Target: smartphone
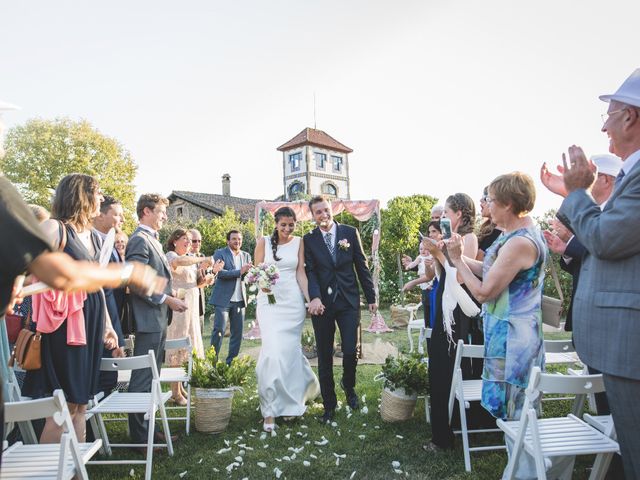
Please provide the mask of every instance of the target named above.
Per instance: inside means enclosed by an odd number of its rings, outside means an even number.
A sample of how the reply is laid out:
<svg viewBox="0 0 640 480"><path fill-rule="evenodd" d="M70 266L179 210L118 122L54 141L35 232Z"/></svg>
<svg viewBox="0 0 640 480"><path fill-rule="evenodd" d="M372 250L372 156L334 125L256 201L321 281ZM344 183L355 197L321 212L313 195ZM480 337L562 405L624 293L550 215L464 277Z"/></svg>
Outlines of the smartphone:
<svg viewBox="0 0 640 480"><path fill-rule="evenodd" d="M443 237L443 239L450 239L452 231L451 226L451 220L447 218L441 218L440 221L440 226Z"/></svg>
<svg viewBox="0 0 640 480"><path fill-rule="evenodd" d="M418 230L419 240L418 238L419 242L419 243L423 241L425 238L425 236L419 231Z"/></svg>

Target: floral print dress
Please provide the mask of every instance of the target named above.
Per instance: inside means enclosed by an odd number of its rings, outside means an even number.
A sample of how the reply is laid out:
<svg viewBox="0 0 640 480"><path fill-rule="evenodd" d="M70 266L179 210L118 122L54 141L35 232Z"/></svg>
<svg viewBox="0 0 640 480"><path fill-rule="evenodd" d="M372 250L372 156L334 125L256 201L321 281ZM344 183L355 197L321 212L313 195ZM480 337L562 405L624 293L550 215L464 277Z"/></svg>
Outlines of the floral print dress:
<svg viewBox="0 0 640 480"><path fill-rule="evenodd" d="M520 229L501 235L486 252L483 265L484 276L497 259L498 253L508 240L517 236L523 236L534 243L538 252L536 263L530 268L519 272L504 291L495 299L483 305L485 352L481 403L494 417L504 419L519 419L524 400L530 372L533 366L539 366L544 370L544 348L541 316L542 291L547 248L540 230L535 227Z"/></svg>

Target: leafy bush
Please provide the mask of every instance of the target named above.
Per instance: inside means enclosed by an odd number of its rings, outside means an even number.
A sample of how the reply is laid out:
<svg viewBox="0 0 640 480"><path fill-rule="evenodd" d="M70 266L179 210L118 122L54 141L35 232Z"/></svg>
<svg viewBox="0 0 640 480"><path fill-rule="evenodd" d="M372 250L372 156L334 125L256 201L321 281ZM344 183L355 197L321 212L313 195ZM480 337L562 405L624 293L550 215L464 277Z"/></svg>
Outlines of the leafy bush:
<svg viewBox="0 0 640 480"><path fill-rule="evenodd" d="M211 346L205 353L205 358L198 358L194 350L193 355L193 365L191 381L190 382L193 387L200 388L226 388L245 385L255 368L255 361L246 355L234 358L229 366L225 361L218 359L216 354L215 347Z"/></svg>
<svg viewBox="0 0 640 480"><path fill-rule="evenodd" d="M390 355L387 357L382 368L382 376L384 379L384 387L388 388L392 391L402 387L409 396L414 393L421 394L426 394L428 390L428 371L427 364L423 362L422 357L418 354L400 354L396 357Z"/></svg>
<svg viewBox="0 0 640 480"><path fill-rule="evenodd" d="M316 343L315 341L315 337L312 331L309 330L305 330L302 335L301 343L303 348L311 348L315 347Z"/></svg>

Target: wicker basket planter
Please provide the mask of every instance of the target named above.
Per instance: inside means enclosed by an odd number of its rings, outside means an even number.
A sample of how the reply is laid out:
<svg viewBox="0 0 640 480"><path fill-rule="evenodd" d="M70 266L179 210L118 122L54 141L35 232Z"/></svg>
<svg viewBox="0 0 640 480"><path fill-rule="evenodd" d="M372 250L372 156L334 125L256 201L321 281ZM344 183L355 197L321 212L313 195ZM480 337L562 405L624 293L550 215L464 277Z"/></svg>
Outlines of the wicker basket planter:
<svg viewBox="0 0 640 480"><path fill-rule="evenodd" d="M396 422L408 420L413 417L413 414L417 400L417 394L406 395L403 388L398 388L392 391L388 388L384 388L382 392L380 412L384 422Z"/></svg>
<svg viewBox="0 0 640 480"><path fill-rule="evenodd" d="M406 306L398 305L393 305L390 307L391 315L391 326L395 328L402 327L406 327L409 321L410 313Z"/></svg>
<svg viewBox="0 0 640 480"><path fill-rule="evenodd" d="M213 434L219 433L225 430L229 423L232 411L233 389L221 389L195 388L195 427L198 432Z"/></svg>

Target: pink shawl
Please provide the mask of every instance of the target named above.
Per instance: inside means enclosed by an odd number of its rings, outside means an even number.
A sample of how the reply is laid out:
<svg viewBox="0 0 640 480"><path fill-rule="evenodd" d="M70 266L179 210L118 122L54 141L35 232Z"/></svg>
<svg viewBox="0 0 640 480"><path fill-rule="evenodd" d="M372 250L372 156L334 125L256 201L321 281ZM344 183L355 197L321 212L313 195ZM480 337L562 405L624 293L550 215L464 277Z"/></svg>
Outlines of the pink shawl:
<svg viewBox="0 0 640 480"><path fill-rule="evenodd" d="M66 319L67 321L67 344L73 346L79 346L86 345L86 335L83 308L87 296L86 292L65 293L61 291L51 290L40 294L37 294L32 297L32 304L33 310L32 319L37 325L37 331L44 333L51 333L57 330Z"/></svg>

